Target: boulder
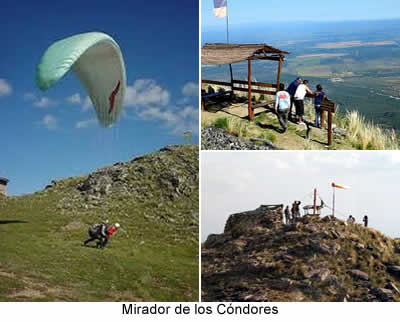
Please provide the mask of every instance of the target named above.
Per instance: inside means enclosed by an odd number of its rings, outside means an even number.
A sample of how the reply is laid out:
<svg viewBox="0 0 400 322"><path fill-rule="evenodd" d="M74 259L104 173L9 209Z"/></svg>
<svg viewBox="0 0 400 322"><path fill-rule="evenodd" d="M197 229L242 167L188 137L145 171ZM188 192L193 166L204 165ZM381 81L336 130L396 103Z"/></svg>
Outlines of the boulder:
<svg viewBox="0 0 400 322"><path fill-rule="evenodd" d="M390 265L388 266L387 267L387 271L394 276L398 278L400 278L400 266Z"/></svg>
<svg viewBox="0 0 400 322"><path fill-rule="evenodd" d="M336 127L335 129L334 127L333 133L339 135L337 136L346 137L347 135L347 130L345 129Z"/></svg>
<svg viewBox="0 0 400 322"><path fill-rule="evenodd" d="M362 271L355 269L349 272L352 277L357 280L368 281L369 281L369 278L368 274Z"/></svg>
<svg viewBox="0 0 400 322"><path fill-rule="evenodd" d="M204 244L204 246L206 249L217 248L220 246L224 245L224 244L226 240L223 235L214 234L210 234Z"/></svg>
<svg viewBox="0 0 400 322"><path fill-rule="evenodd" d="M310 275L311 280L321 282L325 281L331 274L331 272L329 269L323 268L321 269L314 270L310 272L311 277Z"/></svg>
<svg viewBox="0 0 400 322"><path fill-rule="evenodd" d="M397 294L400 295L400 291L399 290L393 282L389 282L385 285L385 289L393 290L392 291L392 292Z"/></svg>
<svg viewBox="0 0 400 322"><path fill-rule="evenodd" d="M288 278L279 278L281 279L274 280L270 280L269 283L268 282L270 288L278 290L287 290L291 288L295 283L294 281Z"/></svg>
<svg viewBox="0 0 400 322"><path fill-rule="evenodd" d="M384 288L375 288L371 290L371 294L377 297L379 300L384 302L393 301L393 294L391 290Z"/></svg>

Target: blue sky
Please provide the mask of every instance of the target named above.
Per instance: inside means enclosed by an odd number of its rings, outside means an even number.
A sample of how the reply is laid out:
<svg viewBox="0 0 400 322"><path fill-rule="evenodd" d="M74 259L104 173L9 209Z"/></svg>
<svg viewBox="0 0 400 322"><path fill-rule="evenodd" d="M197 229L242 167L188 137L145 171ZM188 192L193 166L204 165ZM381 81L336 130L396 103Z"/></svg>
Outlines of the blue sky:
<svg viewBox="0 0 400 322"><path fill-rule="evenodd" d="M52 179L85 174L97 168L119 161L129 160L134 156L155 150L168 144L184 144L183 131L190 130L194 134L192 142L198 142L198 2L194 0L180 2L155 0L148 4L143 1L70 1L66 2L48 1L3 1L0 10L0 36L2 40L0 55L0 105L1 117L0 138L0 175L10 179L9 193L14 195L40 190ZM107 33L117 41L123 53L127 72L127 89L123 113L115 127L107 130L98 126L93 108L77 78L71 72L54 87L43 93L35 87L35 68L42 54L53 42L75 34L90 31L99 31Z"/></svg>
<svg viewBox="0 0 400 322"><path fill-rule="evenodd" d="M387 19L400 18L400 2L396 0L362 0L350 1L346 0L324 1L311 0L307 1L289 0L283 1L257 0L250 0L246 1L238 0L228 0L228 12L230 25L253 24L267 24L273 22L306 21L329 21ZM226 22L225 18L216 18L213 14L213 0L201 0L201 21L203 30L213 27L217 27L225 28Z"/></svg>

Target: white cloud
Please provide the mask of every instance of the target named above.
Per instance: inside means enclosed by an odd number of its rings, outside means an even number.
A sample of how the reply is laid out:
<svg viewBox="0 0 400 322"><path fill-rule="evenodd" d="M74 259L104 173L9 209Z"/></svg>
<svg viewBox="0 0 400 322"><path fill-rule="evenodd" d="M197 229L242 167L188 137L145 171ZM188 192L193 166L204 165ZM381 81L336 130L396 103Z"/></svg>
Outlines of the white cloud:
<svg viewBox="0 0 400 322"><path fill-rule="evenodd" d="M45 108L57 105L57 103L56 101L51 99L47 97L42 97L38 100L34 101L33 105L41 108Z"/></svg>
<svg viewBox="0 0 400 322"><path fill-rule="evenodd" d="M161 87L156 81L149 79L138 79L132 86L128 86L126 91L124 103L126 107L131 107L138 117L145 120L154 120L159 121L165 126L171 129L172 133L182 136L185 131L190 131L196 134L198 133L198 109L188 104L182 105L183 101L179 100L180 104L174 105L170 104L170 95L169 91Z"/></svg>
<svg viewBox="0 0 400 322"><path fill-rule="evenodd" d="M400 163L400 151L390 151L389 155L387 155L389 158L392 164L396 164ZM385 152L387 153L386 150Z"/></svg>
<svg viewBox="0 0 400 322"><path fill-rule="evenodd" d="M57 127L57 119L53 116L49 114L46 114L43 118L40 123L49 130L55 130Z"/></svg>
<svg viewBox="0 0 400 322"><path fill-rule="evenodd" d="M170 95L168 91L164 89L160 86L153 80L149 79L139 79L135 81L134 86L128 86L126 89L124 104L127 106L150 105L149 104L166 106L170 100Z"/></svg>
<svg viewBox="0 0 400 322"><path fill-rule="evenodd" d="M75 127L79 129L87 128L91 126L96 124L97 123L96 119L88 119L90 120L78 121L75 126Z"/></svg>
<svg viewBox="0 0 400 322"><path fill-rule="evenodd" d="M26 93L24 95L24 100L27 101L35 101L36 99L36 95L30 92Z"/></svg>
<svg viewBox="0 0 400 322"><path fill-rule="evenodd" d="M192 106L188 106L176 109L168 108L163 108L152 106L148 106L140 111L136 111L138 116L146 120L159 120L164 123L164 125L170 128L174 134L182 135L186 131L190 131L197 134L198 132L198 112L196 108Z"/></svg>
<svg viewBox="0 0 400 322"><path fill-rule="evenodd" d="M82 107L82 111L85 112L89 111L91 108L93 106L89 96L87 96L84 101Z"/></svg>
<svg viewBox="0 0 400 322"><path fill-rule="evenodd" d="M198 89L198 84L194 82L189 82L185 84L182 90L182 94L185 96L198 96L198 92L199 88Z"/></svg>
<svg viewBox="0 0 400 322"><path fill-rule="evenodd" d="M276 159L275 162L275 167L278 169L289 169L290 167L290 165L286 162L280 159Z"/></svg>
<svg viewBox="0 0 400 322"><path fill-rule="evenodd" d="M76 93L66 98L66 102L67 101L73 104L80 104L81 102L81 98L79 93Z"/></svg>
<svg viewBox="0 0 400 322"><path fill-rule="evenodd" d="M12 90L12 87L6 79L4 79L0 78L0 96L3 96L11 94Z"/></svg>

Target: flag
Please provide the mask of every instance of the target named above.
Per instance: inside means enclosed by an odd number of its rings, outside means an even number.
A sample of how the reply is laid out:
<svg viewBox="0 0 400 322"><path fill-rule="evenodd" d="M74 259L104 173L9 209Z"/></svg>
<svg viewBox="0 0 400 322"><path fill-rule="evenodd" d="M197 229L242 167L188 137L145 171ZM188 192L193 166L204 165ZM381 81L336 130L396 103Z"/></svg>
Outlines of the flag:
<svg viewBox="0 0 400 322"><path fill-rule="evenodd" d="M333 183L332 184L331 183L332 187L337 188L344 189L348 189L351 187L346 186Z"/></svg>
<svg viewBox="0 0 400 322"><path fill-rule="evenodd" d="M214 12L215 16L219 18L222 17L226 17L227 15L227 0L214 0Z"/></svg>

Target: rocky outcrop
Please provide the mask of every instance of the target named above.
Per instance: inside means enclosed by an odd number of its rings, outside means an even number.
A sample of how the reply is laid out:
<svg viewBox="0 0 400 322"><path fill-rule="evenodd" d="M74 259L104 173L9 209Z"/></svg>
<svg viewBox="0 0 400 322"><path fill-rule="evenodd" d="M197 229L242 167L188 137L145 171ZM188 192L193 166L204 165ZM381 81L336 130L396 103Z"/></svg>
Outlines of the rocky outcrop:
<svg viewBox="0 0 400 322"><path fill-rule="evenodd" d="M315 216L306 216L289 225L282 224L282 205L264 206L254 210L235 214L229 216L223 233L210 235L202 246L202 301L391 301L400 301L400 257L397 251L400 242L383 235L373 229L356 224L349 225L343 221L331 216L322 218Z"/></svg>
<svg viewBox="0 0 400 322"><path fill-rule="evenodd" d="M202 150L268 150L276 149L278 148L271 143L264 139L261 143L263 144L257 144L247 139L228 134L225 130L211 126L207 127L203 127L201 133L201 140Z"/></svg>
<svg viewBox="0 0 400 322"><path fill-rule="evenodd" d="M108 209L123 209L125 204L137 204L140 209L144 204L150 204L154 211L143 215L150 221L160 221L170 224L183 221L190 225L198 225L198 210L192 206L198 201L198 181L199 177L198 156L198 146L177 146L166 146L156 152L138 157L126 162L118 162L111 166L98 169L86 176L53 181L40 193L49 194L56 194L58 202L57 210L60 215L74 213L78 214L87 210L101 211L104 215ZM187 209L183 215L182 209Z"/></svg>

